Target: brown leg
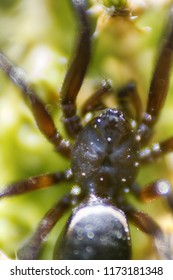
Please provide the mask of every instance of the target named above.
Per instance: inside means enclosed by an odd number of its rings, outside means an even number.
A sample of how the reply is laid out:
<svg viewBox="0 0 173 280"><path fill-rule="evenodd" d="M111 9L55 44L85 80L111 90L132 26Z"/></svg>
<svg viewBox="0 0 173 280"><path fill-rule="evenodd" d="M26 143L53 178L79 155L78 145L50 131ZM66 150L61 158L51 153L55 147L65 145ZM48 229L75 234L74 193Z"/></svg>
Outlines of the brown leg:
<svg viewBox="0 0 173 280"><path fill-rule="evenodd" d="M119 91L117 95L119 107L122 108L123 112L125 112L126 116L127 116L130 118L134 118L129 106L130 103L133 107L134 112L135 110L135 118L138 123L141 119L141 112L143 111L142 107L142 103L137 91L136 85L134 82L130 82L121 89Z"/></svg>
<svg viewBox="0 0 173 280"><path fill-rule="evenodd" d="M45 241L47 236L52 229L58 221L69 208L70 210L73 200L74 199L75 199L74 195L70 194L69 194L65 196L48 211L40 222L35 232L31 237L23 246L17 253L17 255L18 259L25 260L33 260L37 259L40 251Z"/></svg>
<svg viewBox="0 0 173 280"><path fill-rule="evenodd" d="M3 53L0 53L0 67L5 73L13 82L15 84L22 90L23 95L27 97L29 100L37 125L40 130L46 137L54 146L56 150L62 154L67 157L69 157L71 152L71 147L69 141L67 141L63 140L61 136L56 129L55 125L51 117L46 109L44 105L41 101L36 95L30 88L27 81L24 71L20 68L14 65L13 64Z"/></svg>
<svg viewBox="0 0 173 280"><path fill-rule="evenodd" d="M145 164L146 164L153 161L158 158L159 158L168 153L173 151L173 137L170 137L170 138L159 143L156 143L152 144L152 147L147 147L141 150L139 154L139 159L140 163Z"/></svg>
<svg viewBox="0 0 173 280"><path fill-rule="evenodd" d="M134 195L139 199L144 202L146 202L154 200L158 198L165 197L170 208L173 210L173 189L171 185L167 180L160 179L158 180L153 182L148 184L149 185L143 186L145 187L141 189L134 185L132 189Z"/></svg>
<svg viewBox="0 0 173 280"><path fill-rule="evenodd" d="M40 189L46 188L54 184L56 184L65 181L71 181L72 179L72 175L71 170L67 170L63 172L58 172L50 174L42 175L33 177L26 180L8 185L5 189L0 191L0 198L6 197L10 197L16 195L23 194L28 192L33 191Z"/></svg>
<svg viewBox="0 0 173 280"><path fill-rule="evenodd" d="M141 115L142 107L142 103L137 91L135 83L131 82L121 89L119 91L116 96L117 96L118 106L121 109L125 112L126 116L128 116L133 119L132 114L129 109L129 103L132 105L135 112L135 119L139 122ZM91 111L105 108L104 104L101 102L100 98L111 91L111 85L109 81L105 79L102 83L102 87L95 92L91 97L87 99L82 108L81 112L82 116Z"/></svg>
<svg viewBox="0 0 173 280"><path fill-rule="evenodd" d="M173 12L171 8L170 13L165 30L166 38L164 38L164 43L162 48L155 68L150 87L146 112L145 111L143 119L138 129L138 133L141 138L142 143L147 143L151 136L153 128L158 119L159 116L167 95L169 85L170 73L172 64L173 52Z"/></svg>
<svg viewBox="0 0 173 280"><path fill-rule="evenodd" d="M155 246L156 248L160 259L173 259L173 255L171 246L172 240L171 241L171 236L167 234L164 234L161 229L155 221L149 216L145 213L132 209L131 209L126 213L129 218L136 226L138 228L145 233L151 236L154 240Z"/></svg>
<svg viewBox="0 0 173 280"><path fill-rule="evenodd" d="M83 105L81 111L81 115L83 116L87 113L91 111L92 112L96 110L102 109L106 107L105 106L100 99L102 99L100 98L106 94L106 93L110 92L111 88L110 82L107 80L103 80L102 83L102 87L100 87L97 91L92 94L90 98L89 97Z"/></svg>
<svg viewBox="0 0 173 280"><path fill-rule="evenodd" d="M86 8L85 1L81 0L73 0L73 4L78 16L80 24L80 28L78 32L80 36L79 42L77 46L75 55L68 70L63 83L61 91L61 98L63 114L64 115L63 120L65 124L66 129L68 133L71 137L75 137L78 133L82 127L80 119L76 114L76 99L86 73L90 58L90 50L91 46L90 33L90 28L86 13Z"/></svg>

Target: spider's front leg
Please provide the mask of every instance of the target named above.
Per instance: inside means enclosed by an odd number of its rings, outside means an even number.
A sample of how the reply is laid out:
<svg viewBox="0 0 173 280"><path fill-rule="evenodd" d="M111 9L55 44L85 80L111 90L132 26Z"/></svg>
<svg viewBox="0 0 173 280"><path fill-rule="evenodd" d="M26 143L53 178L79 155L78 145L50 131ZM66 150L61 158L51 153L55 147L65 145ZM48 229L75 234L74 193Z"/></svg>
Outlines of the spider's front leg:
<svg viewBox="0 0 173 280"><path fill-rule="evenodd" d="M86 4L84 0L72 0L73 4L79 19L80 25L79 33L80 35L79 41L75 53L75 55L68 70L63 83L61 91L61 104L63 112L63 120L66 129L68 133L71 137L75 137L78 133L82 127L82 125L79 117L76 113L76 99L86 73L90 58L91 44L90 28L87 16L86 9L87 9Z"/></svg>
<svg viewBox="0 0 173 280"><path fill-rule="evenodd" d="M139 96L136 84L132 80L117 92L117 98L118 106L125 114L127 116L131 119L135 119L138 122L138 124L141 119L142 103L140 96ZM133 105L132 106L134 113L132 113L132 112L129 105Z"/></svg>
<svg viewBox="0 0 173 280"><path fill-rule="evenodd" d="M165 32L166 36L164 39L164 43L161 50L153 75L152 80L150 85L148 101L147 108L142 121L139 125L138 130L138 135L141 140L141 144L146 144L150 140L154 126L157 121L166 98L168 91L170 77L170 73L172 64L173 56L173 7L171 7L170 14L167 20L167 24L165 28Z"/></svg>
<svg viewBox="0 0 173 280"><path fill-rule="evenodd" d="M73 59L65 77L61 92L61 103L64 117L63 119L66 128L70 136L74 136L78 133L82 126L81 125L80 119L76 114L76 98L83 81L87 68L90 58L90 48L91 43L90 32L90 28L86 12L86 1L80 0L73 0L72 2L78 16L80 24L80 29L79 31L80 37L75 56ZM71 148L70 143L62 138L60 134L57 130L53 121L50 115L41 101L31 89L28 84L24 72L21 68L14 66L12 62L0 51L0 67L19 88L21 88L23 94L29 99L36 122L40 130L55 147L56 150L65 156L69 157L71 153Z"/></svg>
<svg viewBox="0 0 173 280"><path fill-rule="evenodd" d="M103 80L102 82L102 86L97 90L86 100L81 109L81 115L83 116L87 114L88 113L92 112L92 113L96 111L101 109L105 109L106 107L102 101L101 98L111 91L111 85L109 81L107 80Z"/></svg>
<svg viewBox="0 0 173 280"><path fill-rule="evenodd" d="M54 146L56 150L57 151L64 155L64 156L69 157L71 153L71 147L69 141L64 140L59 133L56 128L52 118L46 109L45 105L42 102L32 90L28 84L24 71L20 68L16 66L1 52L0 53L0 67L4 72L13 82L15 84L20 88L25 98L26 97L27 97L30 103L32 111L36 121L37 125L40 130L46 137Z"/></svg>

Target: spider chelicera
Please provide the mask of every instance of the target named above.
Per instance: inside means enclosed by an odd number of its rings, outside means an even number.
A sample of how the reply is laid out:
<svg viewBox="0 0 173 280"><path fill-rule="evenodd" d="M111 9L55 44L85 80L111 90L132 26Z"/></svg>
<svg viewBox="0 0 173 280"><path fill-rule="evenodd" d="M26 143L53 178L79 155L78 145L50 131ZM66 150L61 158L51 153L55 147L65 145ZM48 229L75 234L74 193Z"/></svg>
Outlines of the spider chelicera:
<svg viewBox="0 0 173 280"><path fill-rule="evenodd" d="M166 153L172 151L173 137L155 145L150 148L146 147L151 137L167 94L173 51L173 13L171 9L167 22L165 40L159 55L150 86L148 101L145 113L142 114L141 101L134 84L130 83L119 92L117 98L118 108L106 108L100 98L110 90L110 86L107 82L85 102L81 110L81 117L76 114L76 99L86 73L91 53L91 35L90 26L86 11L87 10L85 1L73 0L72 3L80 22L80 36L75 55L65 77L61 92L61 107L63 114L63 122L66 130L71 139L75 139L74 145L63 138L57 130L51 116L44 105L27 83L22 69L14 65L4 54L0 52L0 67L14 83L18 86L29 101L38 127L45 136L54 146L56 151L71 160L71 169L56 173L37 176L23 181L11 184L0 192L0 198L8 197L51 186L53 184L61 182L71 181L78 185L62 198L48 211L40 222L32 236L17 253L18 259L37 259L41 248L47 236L54 226L67 210L74 209L55 247L54 254L54 259L131 259L131 243L128 220L132 222L140 229L152 237L160 258L173 259L170 236L166 235L154 220L145 213L138 210L128 202L127 193L131 194L141 201L146 201L165 196L169 206L173 209L173 194L171 185L168 181L160 179L149 184L143 188L139 188L135 181L141 165L162 156ZM83 127L81 119L88 112L93 112L93 118ZM128 104L132 104L135 114L133 120Z"/></svg>

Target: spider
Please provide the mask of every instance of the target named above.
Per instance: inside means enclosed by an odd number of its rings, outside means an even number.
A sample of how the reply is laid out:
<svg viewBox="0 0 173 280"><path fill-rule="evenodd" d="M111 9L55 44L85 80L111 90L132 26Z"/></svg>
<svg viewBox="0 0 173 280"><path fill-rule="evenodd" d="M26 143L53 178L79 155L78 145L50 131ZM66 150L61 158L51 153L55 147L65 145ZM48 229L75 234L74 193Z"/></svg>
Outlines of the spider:
<svg viewBox="0 0 173 280"><path fill-rule="evenodd" d="M0 67L28 99L38 127L45 136L52 144L57 152L71 160L71 168L65 171L42 175L11 184L0 192L0 197L3 198L21 194L50 186L56 183L71 181L76 185L47 212L38 225L32 236L17 252L18 259L37 259L47 236L58 221L67 211L73 208L72 213L62 233L55 246L53 257L55 259L130 259L132 255L130 233L128 220L135 224L139 229L152 237L160 258L172 259L171 244L170 236L164 233L157 223L147 214L136 209L128 200L129 193L139 200L144 202L164 196L169 206L173 210L173 193L171 185L167 180L159 179L141 188L136 184L136 179L140 166L164 155L172 150L173 136L150 148L146 147L153 133L153 128L157 122L167 94L173 50L173 13L171 9L167 20L165 40L159 55L150 86L147 105L145 113L141 113L141 101L134 84L130 83L119 91L117 101L119 105L118 108L108 108L101 102L101 97L110 91L110 84L106 83L97 91L91 95L84 104L81 110L81 117L77 115L76 100L79 91L84 79L91 56L91 33L86 4L84 0L72 0L73 7L78 17L80 25L79 40L74 57L66 74L61 91L61 107L63 114L63 124L70 139L74 139L74 144L62 137L56 128L51 116L44 105L27 83L23 70L12 63L4 54L0 52ZM93 117L86 125L82 126L82 117L92 111ZM133 120L128 104L132 104L135 114Z"/></svg>

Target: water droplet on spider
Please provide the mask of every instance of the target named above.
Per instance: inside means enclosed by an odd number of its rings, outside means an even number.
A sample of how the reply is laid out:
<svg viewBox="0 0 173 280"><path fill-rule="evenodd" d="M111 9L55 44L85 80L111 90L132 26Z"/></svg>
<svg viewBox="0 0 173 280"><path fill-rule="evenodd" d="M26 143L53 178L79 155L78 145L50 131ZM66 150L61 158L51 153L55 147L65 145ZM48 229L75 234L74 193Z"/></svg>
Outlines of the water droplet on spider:
<svg viewBox="0 0 173 280"><path fill-rule="evenodd" d="M140 135L136 135L136 140L138 143L141 139L141 136Z"/></svg>
<svg viewBox="0 0 173 280"><path fill-rule="evenodd" d="M152 116L150 114L146 113L144 115L145 120L148 122L152 121ZM154 108L150 109L153 111L154 111Z"/></svg>
<svg viewBox="0 0 173 280"><path fill-rule="evenodd" d="M110 142L112 141L112 138L111 137L107 137L107 141Z"/></svg>
<svg viewBox="0 0 173 280"><path fill-rule="evenodd" d="M28 181L28 183L33 184L33 185L37 183L37 180L33 178L29 178Z"/></svg>
<svg viewBox="0 0 173 280"><path fill-rule="evenodd" d="M77 232L77 238L78 240L82 240L84 236L83 233L84 232L80 229L78 229Z"/></svg>
<svg viewBox="0 0 173 280"><path fill-rule="evenodd" d="M73 251L74 255L78 255L79 254L79 250L75 250Z"/></svg>
<svg viewBox="0 0 173 280"><path fill-rule="evenodd" d="M144 148L143 151L142 149L140 153L141 157L145 157L149 156L151 151L150 148Z"/></svg>
<svg viewBox="0 0 173 280"><path fill-rule="evenodd" d="M90 112L86 114L84 118L84 123L88 123L92 118L93 114L92 116L92 112L91 114Z"/></svg>
<svg viewBox="0 0 173 280"><path fill-rule="evenodd" d="M87 246L86 248L86 252L91 253L93 250L94 249L90 246Z"/></svg>
<svg viewBox="0 0 173 280"><path fill-rule="evenodd" d="M85 228L87 231L91 231L93 227L92 224L87 224L85 227Z"/></svg>
<svg viewBox="0 0 173 280"><path fill-rule="evenodd" d="M106 236L102 236L101 235L100 240L103 245L106 245L107 241L107 237Z"/></svg>
<svg viewBox="0 0 173 280"><path fill-rule="evenodd" d="M137 125L136 121L132 120L131 123L130 123L132 128L135 129Z"/></svg>
<svg viewBox="0 0 173 280"><path fill-rule="evenodd" d="M83 235L77 235L77 239L80 241L83 240Z"/></svg>
<svg viewBox="0 0 173 280"><path fill-rule="evenodd" d="M119 231L117 231L116 235L118 239L121 239L122 237L122 233Z"/></svg>
<svg viewBox="0 0 173 280"><path fill-rule="evenodd" d="M166 195L169 191L171 187L171 186L169 182L165 180L161 180L158 182L157 191L159 195Z"/></svg>
<svg viewBox="0 0 173 280"><path fill-rule="evenodd" d="M50 104L46 104L46 106L45 106L47 111L50 113L52 112L53 108L54 107Z"/></svg>
<svg viewBox="0 0 173 280"><path fill-rule="evenodd" d="M101 118L98 118L97 121L98 124L101 123Z"/></svg>
<svg viewBox="0 0 173 280"><path fill-rule="evenodd" d="M154 143L152 146L152 150L156 152L161 152L161 149L159 143Z"/></svg>
<svg viewBox="0 0 173 280"><path fill-rule="evenodd" d="M126 178L122 178L121 180L122 182L126 182Z"/></svg>
<svg viewBox="0 0 173 280"><path fill-rule="evenodd" d="M47 241L49 237L47 234L46 236L43 234L41 234L41 238L43 241Z"/></svg>
<svg viewBox="0 0 173 280"><path fill-rule="evenodd" d="M89 232L88 231L87 236L89 239L93 239L95 235L93 232Z"/></svg>

